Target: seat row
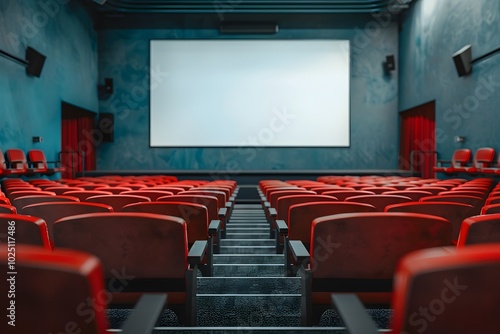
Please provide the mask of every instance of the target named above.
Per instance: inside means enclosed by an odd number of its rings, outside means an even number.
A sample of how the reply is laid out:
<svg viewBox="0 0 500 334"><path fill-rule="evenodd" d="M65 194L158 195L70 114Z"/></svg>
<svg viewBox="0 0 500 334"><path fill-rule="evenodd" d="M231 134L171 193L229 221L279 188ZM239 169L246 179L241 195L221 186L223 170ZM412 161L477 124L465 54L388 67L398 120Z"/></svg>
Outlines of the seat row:
<svg viewBox="0 0 500 334"><path fill-rule="evenodd" d="M267 210L276 242L277 253L285 252L285 275L294 276L300 271L303 285L302 314L302 325L317 324L320 316L330 305L330 292L356 292L365 304L372 306L388 305L392 297L393 277L398 262L405 254L419 249L457 244L460 248L475 243L500 242L500 214L478 216L484 202L492 188L492 181L488 179L478 179L473 181L455 180L452 190L441 189L445 192L458 192L455 196L446 194L433 196L429 192L416 201L409 197L395 195L351 193L362 190L343 190L339 188L318 194L318 184L310 181L280 181L276 180L262 181L259 187L264 206ZM460 194L465 191L479 191L482 196L478 197Z"/></svg>
<svg viewBox="0 0 500 334"><path fill-rule="evenodd" d="M212 257L221 237L221 218L225 218L228 203L222 203L223 207L218 208L218 196L206 196L212 187L217 187L221 196L226 196L225 190L229 190L230 197L236 196L238 190L234 182L214 182L208 187L192 190L176 196L171 193L160 201L151 201L149 197L136 198L134 203L120 202L124 196L136 196L114 194L95 196L100 200L91 201L91 197L82 201L72 196L51 194L16 197L15 181L10 180L3 184L16 207L8 213L0 214L0 225L7 230L10 223L15 226L16 240L18 244L32 244L40 246L50 252L68 248L92 254L102 263L107 287L112 286L115 291L111 291L113 304L129 306L136 302L135 292L156 292L169 294L169 308L176 312L182 324L196 325L196 278L198 269L205 276L212 276ZM117 273L132 279L116 289ZM103 198L117 200L123 206L104 204ZM8 244L8 235L1 234L0 242ZM42 193L45 191L37 189L33 193Z"/></svg>
<svg viewBox="0 0 500 334"><path fill-rule="evenodd" d="M23 150L19 149L6 149L5 155L0 149L0 177L21 176L46 175L52 175L58 172L62 172L66 169L62 167L60 162L49 162L54 166L50 166L43 151L41 150L33 149L28 151L27 158Z"/></svg>
<svg viewBox="0 0 500 334"><path fill-rule="evenodd" d="M473 157L472 161L471 163L472 152L470 149L466 148L455 150L450 161L438 160L438 166L433 168L434 172L439 172L449 174L465 173L475 175L479 174L492 175L500 175L500 154L498 154L498 159L496 163L494 162L495 152L494 148L484 147L476 150Z"/></svg>

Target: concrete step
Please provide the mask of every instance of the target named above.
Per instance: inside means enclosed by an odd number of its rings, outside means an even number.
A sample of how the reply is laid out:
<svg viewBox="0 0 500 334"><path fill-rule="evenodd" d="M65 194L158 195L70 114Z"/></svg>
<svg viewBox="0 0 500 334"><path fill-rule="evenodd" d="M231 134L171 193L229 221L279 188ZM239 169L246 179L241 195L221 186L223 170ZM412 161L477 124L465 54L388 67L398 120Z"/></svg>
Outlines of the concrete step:
<svg viewBox="0 0 500 334"><path fill-rule="evenodd" d="M243 239L247 238L252 239L269 239L269 232L257 232L253 233L247 232L238 232L234 233L229 230L228 230L226 234L226 239Z"/></svg>
<svg viewBox="0 0 500 334"><path fill-rule="evenodd" d="M240 293L251 294L301 294L301 281L300 277L198 277L198 294L236 294Z"/></svg>
<svg viewBox="0 0 500 334"><path fill-rule="evenodd" d="M213 260L214 264L260 264L284 264L284 256L281 254L215 254Z"/></svg>
<svg viewBox="0 0 500 334"><path fill-rule="evenodd" d="M213 264L213 276L216 277L280 277L284 277L284 264Z"/></svg>
<svg viewBox="0 0 500 334"><path fill-rule="evenodd" d="M226 228L250 228L254 227L259 228L265 228L269 229L270 228L268 223L257 223L246 221L244 222L230 222L226 224Z"/></svg>
<svg viewBox="0 0 500 334"><path fill-rule="evenodd" d="M243 219L236 219L232 218L226 223L231 224L242 224L240 223L249 224L265 224L269 225L269 222L265 219L247 219L249 218Z"/></svg>
<svg viewBox="0 0 500 334"><path fill-rule="evenodd" d="M233 326L238 327L247 326L251 327L284 326L300 326L300 294L278 295L254 294L236 294L232 295L222 294L200 294L197 296L198 308L198 326Z"/></svg>
<svg viewBox="0 0 500 334"><path fill-rule="evenodd" d="M275 247L273 246L222 246L221 244L220 250L220 254L275 254Z"/></svg>
<svg viewBox="0 0 500 334"><path fill-rule="evenodd" d="M265 232L269 232L270 229L269 226L265 227L264 226L260 227L249 226L247 227L241 227L234 225L228 225L227 228L227 232L229 232L229 231L234 233L238 232L242 233L255 232L260 232L264 233Z"/></svg>
<svg viewBox="0 0 500 334"><path fill-rule="evenodd" d="M221 246L269 246L273 246L275 245L275 241L271 239L222 239L221 242Z"/></svg>
<svg viewBox="0 0 500 334"><path fill-rule="evenodd" d="M237 327L172 327L168 328L164 327L160 328L155 328L154 332L155 334L170 333L195 334L270 334L274 333L293 334L301 334L305 333L312 334L347 334L347 329L340 327L250 327L241 326ZM389 333L390 332L381 330L380 333L385 332Z"/></svg>

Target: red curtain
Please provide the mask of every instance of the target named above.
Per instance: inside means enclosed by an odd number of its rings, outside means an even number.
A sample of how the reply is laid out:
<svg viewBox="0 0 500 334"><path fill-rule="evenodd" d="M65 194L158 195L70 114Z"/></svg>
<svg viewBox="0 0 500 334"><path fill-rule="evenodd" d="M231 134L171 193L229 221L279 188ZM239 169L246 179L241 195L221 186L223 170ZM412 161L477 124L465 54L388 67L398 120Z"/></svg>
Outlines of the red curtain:
<svg viewBox="0 0 500 334"><path fill-rule="evenodd" d="M400 132L400 145L399 168L405 170L412 170L420 173L423 178L434 178L433 166L436 164L435 127L435 105L433 101L401 113L400 116L401 121Z"/></svg>
<svg viewBox="0 0 500 334"><path fill-rule="evenodd" d="M83 114L70 114L64 111L64 105L61 128L61 161L66 170L63 174L63 178L73 178L78 173L89 170L95 170L96 166L96 154L95 156L96 147L92 135L94 128L94 120L95 114L91 113Z"/></svg>

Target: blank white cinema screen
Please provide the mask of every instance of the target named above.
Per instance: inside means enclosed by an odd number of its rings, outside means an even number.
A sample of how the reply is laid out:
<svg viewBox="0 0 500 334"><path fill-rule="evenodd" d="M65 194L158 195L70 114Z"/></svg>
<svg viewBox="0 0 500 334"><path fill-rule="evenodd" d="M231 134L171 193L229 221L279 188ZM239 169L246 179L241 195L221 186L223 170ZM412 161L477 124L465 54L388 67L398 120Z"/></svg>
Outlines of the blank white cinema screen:
<svg viewBox="0 0 500 334"><path fill-rule="evenodd" d="M151 68L150 85L150 147L231 147L254 146L277 147L348 147L350 143L349 97L350 81L350 62L349 41L345 40L153 40L150 44L150 64Z"/></svg>

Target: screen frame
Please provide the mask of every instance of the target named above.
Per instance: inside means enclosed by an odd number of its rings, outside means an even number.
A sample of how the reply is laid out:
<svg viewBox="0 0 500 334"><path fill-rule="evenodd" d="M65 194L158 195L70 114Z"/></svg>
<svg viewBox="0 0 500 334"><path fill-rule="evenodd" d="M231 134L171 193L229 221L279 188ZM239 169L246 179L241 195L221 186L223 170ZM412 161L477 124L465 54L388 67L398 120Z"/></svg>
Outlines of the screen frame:
<svg viewBox="0 0 500 334"><path fill-rule="evenodd" d="M257 40L262 41L344 41L348 43L349 49L349 65L348 74L349 72L348 102L347 120L348 126L348 145L306 145L302 146L282 145L274 145L270 146L260 145L205 145L201 146L181 145L183 146L175 145L168 146L160 145L151 145L152 134L151 129L152 122L151 115L152 103L151 85L152 75L148 72L149 79L148 81L149 85L148 128L148 145L150 149L181 149L206 148L211 149L215 148L220 149L237 149L246 148L269 149L308 149L312 148L317 149L336 148L343 149L347 149L351 148L352 142L352 118L351 114L352 96L351 92L352 80L352 40L345 38L257 38L239 38L231 37L229 38L153 38L149 39L148 57L149 63L149 71L151 71L151 50L153 42L162 41L249 41L253 41Z"/></svg>

